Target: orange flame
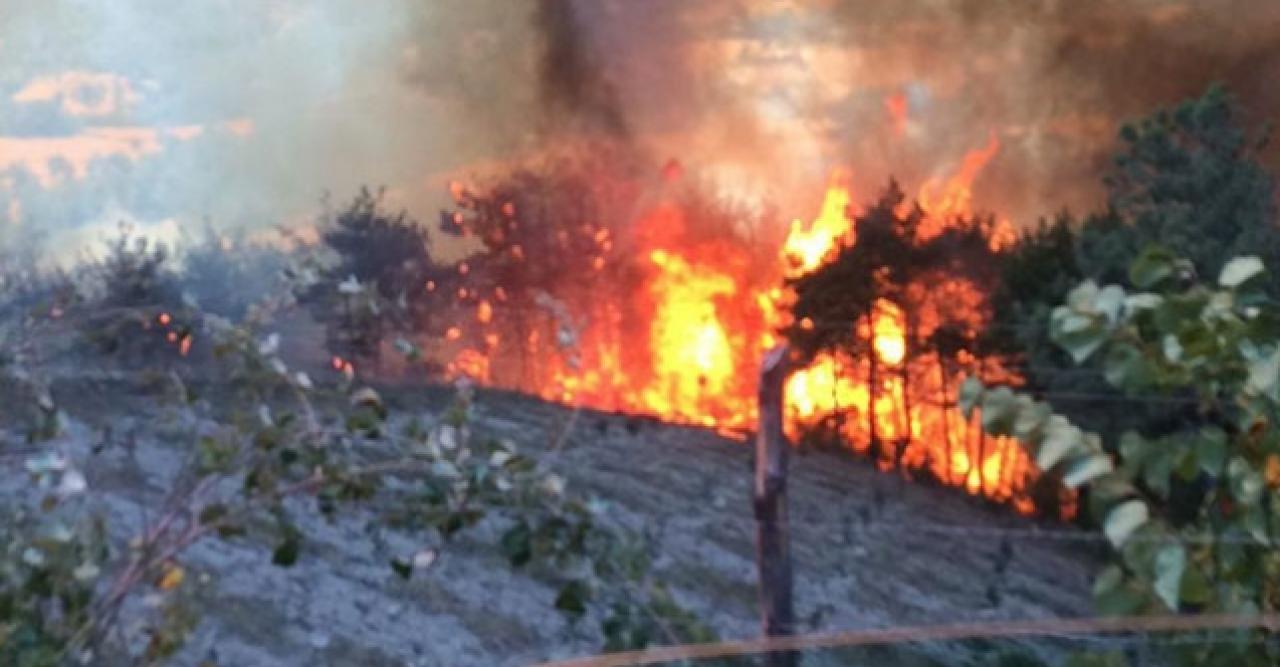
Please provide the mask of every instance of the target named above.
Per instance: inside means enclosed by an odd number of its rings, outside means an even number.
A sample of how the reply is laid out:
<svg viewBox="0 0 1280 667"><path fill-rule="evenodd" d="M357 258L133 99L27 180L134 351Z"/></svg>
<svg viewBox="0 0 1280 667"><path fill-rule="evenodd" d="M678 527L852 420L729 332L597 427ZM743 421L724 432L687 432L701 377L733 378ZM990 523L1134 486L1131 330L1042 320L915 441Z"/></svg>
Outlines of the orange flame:
<svg viewBox="0 0 1280 667"><path fill-rule="evenodd" d="M813 271L842 247L856 246L851 173L840 169L832 174L818 216L809 224L793 221L772 266L761 267L740 242L703 240L686 211L668 200L652 207L635 224L631 240L615 239L606 228L583 229L598 250L577 258L598 273L626 267L641 277L635 289L588 290L567 309L549 300L537 315L508 307L497 313L487 300L480 301L474 317L478 344L460 349L448 370L487 382L530 389L549 399L653 415L670 420L741 432L754 428L756 417L755 386L758 356L777 342L777 330L789 317L780 279ZM785 401L790 436L824 425L855 451L872 454L883 468L924 469L941 481L1030 510L1026 486L1036 473L1025 452L1014 441L986 437L974 419L965 419L955 405L955 393L966 372L978 371L992 382L1018 379L991 360L981 362L963 350L955 359L912 352L946 322L976 334L985 326L985 295L972 282L934 277L929 284L909 287L910 322L902 305L882 299L854 333L875 353L858 360L843 352L822 354L787 380ZM927 215L917 232L921 240L939 234L958 217L971 216L972 184L1000 149L994 133L985 147L967 154L952 177L928 182L916 198ZM460 327L450 327L446 339L465 346ZM515 363L492 364L491 354L510 354ZM491 293L498 302L508 302L508 292L497 286ZM510 366L520 369L515 377L491 375ZM674 162L662 171L667 181L679 174ZM510 260L525 260L519 245L510 247ZM999 226L991 236L993 248L1004 242ZM497 346L499 333L516 343ZM801 327L825 326L808 320Z"/></svg>
<svg viewBox="0 0 1280 667"><path fill-rule="evenodd" d="M851 204L850 175L847 171L837 170L832 174L820 213L807 230L803 229L799 220L792 221L789 235L783 245L783 253L792 263L794 273L801 274L812 270L820 265L828 253L836 248L840 239L851 234L852 229L848 216L848 210Z"/></svg>

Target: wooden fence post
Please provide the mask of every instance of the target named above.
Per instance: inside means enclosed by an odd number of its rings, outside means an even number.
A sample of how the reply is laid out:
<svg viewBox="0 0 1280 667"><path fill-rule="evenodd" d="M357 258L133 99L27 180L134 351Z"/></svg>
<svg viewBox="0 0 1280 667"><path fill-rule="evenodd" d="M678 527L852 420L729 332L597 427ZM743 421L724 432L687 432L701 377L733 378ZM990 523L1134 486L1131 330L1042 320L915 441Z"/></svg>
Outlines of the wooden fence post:
<svg viewBox="0 0 1280 667"><path fill-rule="evenodd" d="M757 523L757 566L759 577L759 594L763 631L766 636L788 636L794 634L793 588L786 489L789 453L783 430L783 401L784 383L791 369L788 347L784 344L769 351L764 358L759 379L758 400L759 419L755 455L754 510ZM796 667L799 656L794 652L778 652L770 655L767 664L771 667Z"/></svg>

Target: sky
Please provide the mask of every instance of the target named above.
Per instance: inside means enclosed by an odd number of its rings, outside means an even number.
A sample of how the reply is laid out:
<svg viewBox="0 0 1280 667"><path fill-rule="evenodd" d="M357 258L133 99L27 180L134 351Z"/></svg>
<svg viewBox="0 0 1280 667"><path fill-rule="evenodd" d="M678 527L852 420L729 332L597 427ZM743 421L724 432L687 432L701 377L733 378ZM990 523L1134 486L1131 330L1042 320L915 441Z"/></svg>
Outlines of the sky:
<svg viewBox="0 0 1280 667"><path fill-rule="evenodd" d="M1280 98L1280 3L1243 0L1174 0L995 2L980 0L707 0L564 0L570 26L547 18L547 0L96 0L0 0L0 243L38 237L64 253L94 243L123 220L168 240L208 223L221 228L308 224L326 193L339 202L362 185L386 186L390 202L429 222L444 204L448 179L553 141L562 116L611 114L617 132L656 162L678 157L735 197L771 200L791 218L811 215L829 169L850 166L865 199L893 174L911 185L954 170L967 152L997 140L1001 148L975 185L975 202L1024 224L1067 205L1082 210L1100 202L1098 179L1120 122L1203 90L1213 79L1230 82L1257 126L1274 118ZM549 71L548 53L564 55L566 43L577 64L568 73Z"/></svg>
<svg viewBox="0 0 1280 667"><path fill-rule="evenodd" d="M84 231L101 232L124 220L162 235L210 222L221 226L286 224L313 215L326 191L343 198L363 184L426 192L428 175L471 158L453 145L434 101L403 81L398 60L412 43L402 26L406 2L147 1L0 0L0 225L41 230L52 236L79 230L75 242L93 242Z"/></svg>

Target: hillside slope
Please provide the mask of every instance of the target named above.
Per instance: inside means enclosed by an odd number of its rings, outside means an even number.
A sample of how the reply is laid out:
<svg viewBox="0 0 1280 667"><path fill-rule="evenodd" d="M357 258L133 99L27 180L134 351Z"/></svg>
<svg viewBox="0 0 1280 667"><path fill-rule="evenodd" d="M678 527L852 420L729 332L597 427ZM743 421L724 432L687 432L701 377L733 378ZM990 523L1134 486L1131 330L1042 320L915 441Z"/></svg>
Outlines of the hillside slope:
<svg viewBox="0 0 1280 667"><path fill-rule="evenodd" d="M552 606L556 590L535 571L514 573L493 546L498 533L483 526L449 548L430 570L406 583L389 571L388 556L420 548L423 537L390 530L370 535L358 510L328 523L301 502L295 512L308 538L296 567L271 567L269 546L244 540L202 542L186 558L205 615L174 664L261 665L437 665L489 667L594 653L600 644L593 618L571 626ZM874 470L868 463L832 453L796 456L791 479L797 610L805 629L829 630L997 619L1038 618L1086 614L1092 556L1069 543L1019 537L1004 544L984 532L994 528L1034 529L1033 522L948 489L916 484ZM475 429L513 440L567 476L571 492L600 496L620 522L655 536L662 551L656 564L679 598L728 639L757 635L749 447L703 430L562 407L503 392L480 391ZM91 457L89 484L105 495L116 535L122 541L142 527L144 503L154 503L184 458L184 443L198 420L186 411L163 407L137 387L121 380L55 382L54 392L71 418L68 433L57 445L78 456ZM991 652L992 646L972 644L893 649L893 664L960 665ZM393 411L431 417L449 404L449 388L387 389ZM1047 658L1058 653L1052 645L1033 641L1022 646ZM22 493L23 480L0 479L0 493ZM923 529L940 525L983 528L983 534ZM550 454L547 447L569 428L564 448ZM813 664L864 664L834 659Z"/></svg>

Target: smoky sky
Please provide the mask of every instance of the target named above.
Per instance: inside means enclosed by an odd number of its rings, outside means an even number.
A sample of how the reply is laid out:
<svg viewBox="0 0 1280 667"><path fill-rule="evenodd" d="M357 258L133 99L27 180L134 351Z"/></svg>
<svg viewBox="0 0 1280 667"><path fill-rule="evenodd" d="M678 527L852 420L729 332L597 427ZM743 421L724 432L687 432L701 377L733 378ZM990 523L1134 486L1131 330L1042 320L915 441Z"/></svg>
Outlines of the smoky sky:
<svg viewBox="0 0 1280 667"><path fill-rule="evenodd" d="M1225 82L1241 101L1250 124L1258 129L1276 117L1280 97L1280 3L1247 0L995 1L733 0L445 0L441 1L265 0L258 2L127 0L98 4L62 0L0 0L0 152L0 241L17 230L55 234L123 217L184 228L204 224L263 227L311 220L322 194L349 197L361 184L386 185L394 203L427 221L445 204L446 180L477 168L497 169L512 156L546 150L572 134L600 134L628 144L658 165L673 157L736 196L772 201L791 217L811 216L829 169L852 167L859 198L868 199L892 174L908 188L952 171L965 153L996 137L1002 148L975 184L975 203L1024 224L1064 206L1084 210L1101 202L1100 179L1120 123ZM61 163L42 179L29 161L73 147L87 167L82 174ZM75 101L47 94L48 81L69 82L67 74L108 83L84 88ZM120 137L143 129L155 134L142 146ZM906 111L902 124L888 110L891 97ZM1274 145L1265 156L1270 167L1280 164ZM97 142L86 158L79 140Z"/></svg>
<svg viewBox="0 0 1280 667"><path fill-rule="evenodd" d="M605 75L615 87L637 136L670 137L664 148L706 150L705 161L731 160L766 184L781 183L811 201L814 195L795 176L821 187L821 174L836 165L851 166L866 198L892 174L910 186L954 168L965 151L982 147L991 133L1001 141L1001 151L975 186L978 202L1023 223L1067 205L1078 210L1099 205L1101 172L1107 167L1119 124L1203 92L1212 82L1225 82L1243 105L1245 119L1256 131L1275 118L1280 98L1280 3L1244 0L1099 2L1095 1L994 2L987 0L913 2L850 0L787 2L686 3L673 0L639 2L578 2L600 42L611 45L601 53ZM910 120L904 137L896 134L884 101L895 94L905 100ZM1280 166L1280 153L1273 144L1265 156L1270 167Z"/></svg>

